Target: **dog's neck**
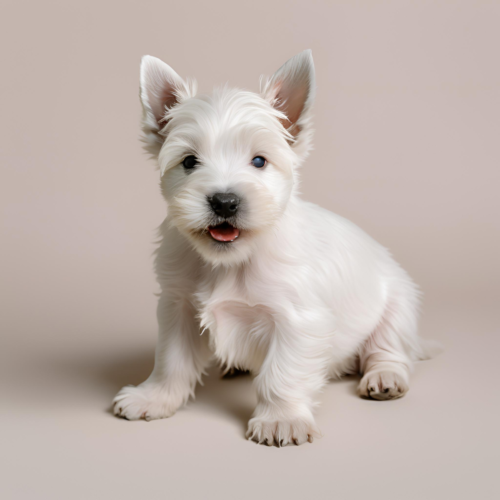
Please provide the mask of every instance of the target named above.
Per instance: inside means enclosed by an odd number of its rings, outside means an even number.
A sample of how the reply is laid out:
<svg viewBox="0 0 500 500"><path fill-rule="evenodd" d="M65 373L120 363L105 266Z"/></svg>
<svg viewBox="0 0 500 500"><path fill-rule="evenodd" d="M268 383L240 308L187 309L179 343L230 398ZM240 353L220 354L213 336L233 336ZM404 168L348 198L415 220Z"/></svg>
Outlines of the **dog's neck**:
<svg viewBox="0 0 500 500"><path fill-rule="evenodd" d="M251 269L272 267L276 263L292 264L293 258L293 254L283 251L284 248L293 248L297 244L293 240L300 232L300 225L302 220L300 205L304 202L297 196L293 193L284 210L276 224L255 237L253 243L253 249L248 259L239 263L231 263L226 266L223 262L215 267L211 263L207 263L207 269L217 274L223 274L229 272L234 272L236 273L248 271Z"/></svg>

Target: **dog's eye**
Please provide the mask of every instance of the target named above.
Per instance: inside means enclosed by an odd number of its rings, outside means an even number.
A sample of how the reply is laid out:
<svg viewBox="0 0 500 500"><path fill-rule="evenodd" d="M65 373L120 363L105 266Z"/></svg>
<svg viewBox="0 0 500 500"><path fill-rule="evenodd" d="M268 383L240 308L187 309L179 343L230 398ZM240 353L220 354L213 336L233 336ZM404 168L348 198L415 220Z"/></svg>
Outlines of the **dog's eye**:
<svg viewBox="0 0 500 500"><path fill-rule="evenodd" d="M194 169L198 162L197 158L193 155L190 155L185 158L182 163L184 168L189 170L190 169Z"/></svg>
<svg viewBox="0 0 500 500"><path fill-rule="evenodd" d="M252 159L251 164L257 168L261 168L265 166L267 162L265 158L261 156L257 156Z"/></svg>

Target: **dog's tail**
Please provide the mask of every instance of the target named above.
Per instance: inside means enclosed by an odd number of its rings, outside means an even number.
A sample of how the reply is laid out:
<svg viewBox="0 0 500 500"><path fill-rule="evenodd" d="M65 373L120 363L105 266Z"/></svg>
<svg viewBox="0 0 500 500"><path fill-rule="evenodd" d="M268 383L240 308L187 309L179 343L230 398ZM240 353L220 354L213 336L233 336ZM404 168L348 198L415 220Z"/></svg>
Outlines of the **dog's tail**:
<svg viewBox="0 0 500 500"><path fill-rule="evenodd" d="M436 341L427 339L419 338L419 346L416 350L415 355L417 360L428 360L433 358L437 356L443 352L444 348L442 344Z"/></svg>

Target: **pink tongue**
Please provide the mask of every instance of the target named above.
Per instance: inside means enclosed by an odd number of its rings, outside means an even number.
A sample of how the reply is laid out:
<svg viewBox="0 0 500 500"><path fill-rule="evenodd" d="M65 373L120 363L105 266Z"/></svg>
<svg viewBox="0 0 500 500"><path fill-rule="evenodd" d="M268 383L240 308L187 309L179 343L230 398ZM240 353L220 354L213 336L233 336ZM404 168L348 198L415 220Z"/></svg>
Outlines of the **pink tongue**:
<svg viewBox="0 0 500 500"><path fill-rule="evenodd" d="M230 242L236 239L239 235L240 230L228 224L224 224L208 228L210 233L215 240L223 242Z"/></svg>

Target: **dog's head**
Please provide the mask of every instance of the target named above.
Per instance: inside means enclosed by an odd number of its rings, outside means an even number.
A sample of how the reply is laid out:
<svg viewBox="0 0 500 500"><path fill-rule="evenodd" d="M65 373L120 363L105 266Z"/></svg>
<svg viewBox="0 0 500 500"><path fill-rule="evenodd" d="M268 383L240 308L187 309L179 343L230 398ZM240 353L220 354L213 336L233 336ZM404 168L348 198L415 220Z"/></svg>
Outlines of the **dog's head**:
<svg viewBox="0 0 500 500"><path fill-rule="evenodd" d="M162 178L162 190L169 207L170 220L187 238L204 259L214 264L231 265L246 261L258 245L259 238L275 226L285 210L296 185L296 168L309 150L312 133L310 121L310 111L314 95L314 70L311 52L305 51L289 60L270 78L263 81L260 94L225 87L215 91L210 95L197 95L194 81L183 80L167 64L150 56L144 56L141 66L141 98L143 106L143 126L145 147L158 161Z"/></svg>

